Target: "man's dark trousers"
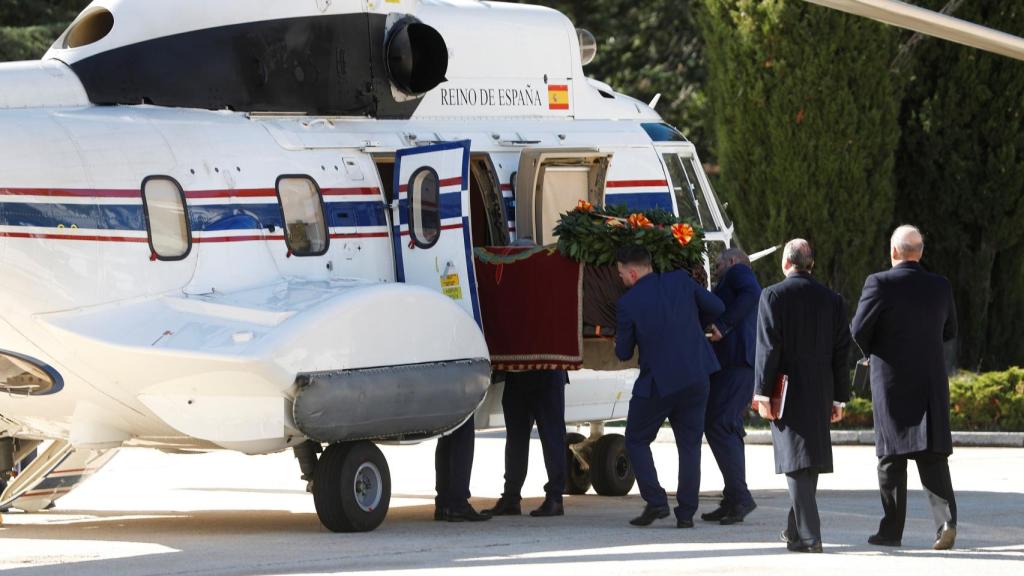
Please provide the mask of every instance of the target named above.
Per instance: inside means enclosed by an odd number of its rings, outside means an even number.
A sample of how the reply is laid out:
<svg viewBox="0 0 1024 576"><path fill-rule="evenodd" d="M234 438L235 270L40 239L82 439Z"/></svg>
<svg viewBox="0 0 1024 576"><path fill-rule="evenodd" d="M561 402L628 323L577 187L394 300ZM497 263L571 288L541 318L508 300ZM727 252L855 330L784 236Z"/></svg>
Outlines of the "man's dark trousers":
<svg viewBox="0 0 1024 576"><path fill-rule="evenodd" d="M630 400L625 437L626 447L642 497L650 507L668 507L667 494L659 483L650 447L666 418L670 421L675 437L678 454L679 473L677 491L678 507L674 510L678 520L691 520L697 510L700 478L701 438L703 431L709 384L706 379L703 385L690 386L679 392L662 398L654 388L650 397L646 398L635 396Z"/></svg>
<svg viewBox="0 0 1024 576"><path fill-rule="evenodd" d="M943 453L924 451L910 454L884 456L879 459L878 468L878 478L884 515L880 523L878 535L895 540L901 540L905 524L907 491L907 462L910 458L916 461L922 485L928 495L930 505L936 524L940 526L947 521L955 525L957 521L957 509L948 466L948 456Z"/></svg>
<svg viewBox="0 0 1024 576"><path fill-rule="evenodd" d="M816 500L816 491L819 473L816 469L809 468L786 473L788 489L791 501L791 508L789 512L787 527L787 536L792 541L798 541L805 545L821 542L821 531L820 518Z"/></svg>
<svg viewBox="0 0 1024 576"><path fill-rule="evenodd" d="M704 433L721 471L725 484L722 502L723 506L749 505L754 502L745 481L744 429L743 416L750 408L754 384L754 374L752 368L745 366L727 366L712 375L704 428Z"/></svg>
<svg viewBox="0 0 1024 576"><path fill-rule="evenodd" d="M436 493L435 505L439 508L460 510L467 505L470 494L469 486L473 461L475 439L474 418L470 417L468 421L447 436L438 439L435 455Z"/></svg>
<svg viewBox="0 0 1024 576"><path fill-rule="evenodd" d="M521 372L511 372L507 374L502 399L502 403L507 433L505 451L505 483L503 497L518 501L521 497L521 490L527 474L531 430L536 422L549 481L544 487L547 499L562 503L562 495L565 487L567 463L565 444L565 394L566 372L561 370L537 370Z"/></svg>

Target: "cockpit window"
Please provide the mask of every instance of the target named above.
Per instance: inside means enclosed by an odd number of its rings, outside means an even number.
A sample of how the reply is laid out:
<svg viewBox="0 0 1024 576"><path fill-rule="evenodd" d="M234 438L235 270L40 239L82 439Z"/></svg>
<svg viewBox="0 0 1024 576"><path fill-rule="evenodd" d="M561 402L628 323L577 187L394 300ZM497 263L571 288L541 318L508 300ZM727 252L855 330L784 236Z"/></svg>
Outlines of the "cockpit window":
<svg viewBox="0 0 1024 576"><path fill-rule="evenodd" d="M713 213L709 205L709 199L714 197L704 193L702 184L698 178L694 165L695 158L691 156L680 156L683 169L689 186L696 201L702 225L706 231L711 232L718 231L719 227L714 218Z"/></svg>
<svg viewBox="0 0 1024 576"><path fill-rule="evenodd" d="M77 48L97 42L106 36L112 29L114 22L113 16L107 9L97 8L82 17L70 27L64 36L62 45L63 49Z"/></svg>
<svg viewBox="0 0 1024 576"><path fill-rule="evenodd" d="M670 125L665 123L642 123L641 125L653 142L687 142L687 139L676 129Z"/></svg>
<svg viewBox="0 0 1024 576"><path fill-rule="evenodd" d="M285 223L285 239L291 254L298 256L318 256L326 253L329 241L325 223L324 209L319 189L316 183L308 176L283 176L278 179L277 189Z"/></svg>
<svg viewBox="0 0 1024 576"><path fill-rule="evenodd" d="M0 392L9 394L27 396L35 396L55 393L63 387L63 381L60 375L51 367L35 359L16 353L0 350Z"/></svg>
<svg viewBox="0 0 1024 576"><path fill-rule="evenodd" d="M153 176L145 179L142 185L142 194L150 245L153 254L160 260L181 260L187 256L191 247L191 235L185 208L184 194L180 186L174 179L164 176Z"/></svg>
<svg viewBox="0 0 1024 576"><path fill-rule="evenodd" d="M671 181L678 209L678 215L682 218L688 218L696 221L700 221L697 211L697 203L694 198L694 189L690 184L684 172L681 158L676 153L665 153L663 156Z"/></svg>

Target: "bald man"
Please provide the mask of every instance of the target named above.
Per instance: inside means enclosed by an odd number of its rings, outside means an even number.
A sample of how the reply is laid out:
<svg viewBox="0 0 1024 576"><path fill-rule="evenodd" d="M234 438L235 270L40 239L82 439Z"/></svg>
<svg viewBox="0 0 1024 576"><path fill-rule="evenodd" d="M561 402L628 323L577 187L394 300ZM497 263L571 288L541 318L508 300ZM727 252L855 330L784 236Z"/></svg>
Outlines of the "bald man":
<svg viewBox="0 0 1024 576"><path fill-rule="evenodd" d="M786 280L764 289L759 302L754 373L755 401L762 417L770 420L777 473L786 475L791 502L787 525L782 535L789 551L821 553L822 549L821 525L816 500L816 490L819 474L833 472L833 463L829 425L843 418L843 408L849 397L850 386L847 359L850 337L843 298L817 281L811 275L814 262L812 250L807 240L793 239L784 248L782 267ZM782 414L775 413L770 406L770 397L779 378L784 375L788 378L788 389Z"/></svg>
<svg viewBox="0 0 1024 576"><path fill-rule="evenodd" d="M851 329L855 340L869 360L878 465L877 469L883 513L878 532L867 539L870 544L900 547L905 523L907 484L907 460L915 460L923 487L928 495L936 528L936 538L932 548L939 550L952 548L956 538L957 511L948 465L952 447L949 419L949 387L945 367L944 344L957 336L957 319L952 290L947 278L926 271L920 264L924 249L924 240L918 228L904 224L892 234L890 250L892 269L868 276Z"/></svg>

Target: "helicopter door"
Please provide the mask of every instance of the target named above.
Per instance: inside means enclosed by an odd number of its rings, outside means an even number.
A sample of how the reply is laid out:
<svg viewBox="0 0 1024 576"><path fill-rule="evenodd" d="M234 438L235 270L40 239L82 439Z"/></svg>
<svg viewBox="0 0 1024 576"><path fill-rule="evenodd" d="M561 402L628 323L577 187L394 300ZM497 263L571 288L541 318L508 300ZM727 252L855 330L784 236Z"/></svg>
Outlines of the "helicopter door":
<svg viewBox="0 0 1024 576"><path fill-rule="evenodd" d="M393 235L397 280L437 290L450 297L480 323L480 314L473 263L470 222L470 182L469 177L470 141L466 140L400 150L396 153L393 190L398 190L397 202L393 203Z"/></svg>

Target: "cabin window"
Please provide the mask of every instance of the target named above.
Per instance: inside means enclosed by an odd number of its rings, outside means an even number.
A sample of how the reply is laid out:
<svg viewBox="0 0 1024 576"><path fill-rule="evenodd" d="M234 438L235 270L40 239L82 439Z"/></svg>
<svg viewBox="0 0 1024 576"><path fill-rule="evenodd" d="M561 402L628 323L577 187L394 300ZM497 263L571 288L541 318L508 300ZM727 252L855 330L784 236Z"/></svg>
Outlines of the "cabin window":
<svg viewBox="0 0 1024 576"><path fill-rule="evenodd" d="M412 241L418 248L429 248L435 245L439 239L441 228L440 201L440 182L436 171L429 167L422 167L413 173L408 185L409 209L409 227Z"/></svg>
<svg viewBox="0 0 1024 576"><path fill-rule="evenodd" d="M149 242L152 253L160 260L181 260L187 256L191 247L191 235L185 208L185 198L181 187L174 179L164 176L154 176L143 180L142 193Z"/></svg>
<svg viewBox="0 0 1024 576"><path fill-rule="evenodd" d="M51 394L60 390L63 386L62 378L54 369L39 361L23 355L0 350L0 392L14 395L33 396Z"/></svg>
<svg viewBox="0 0 1024 576"><path fill-rule="evenodd" d="M281 176L276 185L285 223L285 239L290 253L297 256L318 256L326 253L329 241L325 223L324 208L319 188L309 176Z"/></svg>

